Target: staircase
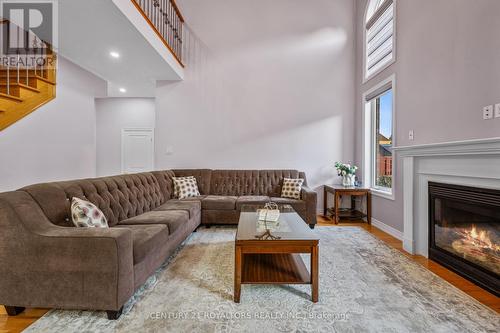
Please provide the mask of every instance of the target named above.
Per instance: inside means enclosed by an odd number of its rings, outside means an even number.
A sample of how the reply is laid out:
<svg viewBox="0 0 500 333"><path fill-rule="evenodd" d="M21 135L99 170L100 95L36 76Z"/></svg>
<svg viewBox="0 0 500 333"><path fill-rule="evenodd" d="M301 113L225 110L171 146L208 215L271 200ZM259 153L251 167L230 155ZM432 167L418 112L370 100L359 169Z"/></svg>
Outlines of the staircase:
<svg viewBox="0 0 500 333"><path fill-rule="evenodd" d="M33 43L37 43L40 47L33 52L25 55L17 54L6 54L2 52L3 61L0 66L0 131L4 129L34 111L41 106L55 98L56 92L56 64L57 58L51 47L42 41L37 40Z"/></svg>

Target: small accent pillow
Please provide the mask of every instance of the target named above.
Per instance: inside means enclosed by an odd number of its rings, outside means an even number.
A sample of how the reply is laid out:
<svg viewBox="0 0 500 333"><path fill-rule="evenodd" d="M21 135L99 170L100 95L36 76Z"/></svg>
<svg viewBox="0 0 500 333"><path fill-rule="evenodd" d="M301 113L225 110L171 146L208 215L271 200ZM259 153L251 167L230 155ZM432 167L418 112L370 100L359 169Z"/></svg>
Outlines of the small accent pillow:
<svg viewBox="0 0 500 333"><path fill-rule="evenodd" d="M85 227L108 228L107 219L99 208L93 204L87 201L74 197L73 196L71 206L71 212L73 224L77 227Z"/></svg>
<svg viewBox="0 0 500 333"><path fill-rule="evenodd" d="M301 196L301 190L304 179L294 179L284 178L283 183L281 197L286 198L296 199L300 200Z"/></svg>
<svg viewBox="0 0 500 333"><path fill-rule="evenodd" d="M197 182L194 176L190 176L186 177L173 177L174 187L174 197L180 199L184 199L184 198L200 196L199 190L198 189Z"/></svg>

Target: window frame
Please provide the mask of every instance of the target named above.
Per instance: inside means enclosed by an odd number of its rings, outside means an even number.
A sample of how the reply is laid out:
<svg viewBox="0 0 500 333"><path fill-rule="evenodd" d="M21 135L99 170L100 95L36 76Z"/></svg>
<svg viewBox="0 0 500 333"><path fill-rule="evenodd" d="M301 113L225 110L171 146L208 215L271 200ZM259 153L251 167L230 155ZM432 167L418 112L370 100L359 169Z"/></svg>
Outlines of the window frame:
<svg viewBox="0 0 500 333"><path fill-rule="evenodd" d="M374 111L371 105L374 98L377 98L389 89L385 90L389 85L392 90L392 148L396 147L396 76L393 74L365 92L362 96L362 147L363 157L362 161L363 173L363 183L371 190L373 194L391 200L395 200L396 184L396 169L397 159L395 150L392 151L392 186L391 191L387 191L380 187L377 187L374 182L376 171L376 158L375 154L376 150L376 141L374 137L375 130Z"/></svg>
<svg viewBox="0 0 500 333"><path fill-rule="evenodd" d="M368 0L365 10L363 24L363 62L363 79L362 83L364 84L377 76L396 62L397 54L396 55L397 45L397 26L396 22L397 12L397 0L392 0L393 4L393 30L392 55L392 59L380 68L373 72L368 75L367 64L367 33L368 29L366 28L368 21L367 17L371 2L376 0Z"/></svg>

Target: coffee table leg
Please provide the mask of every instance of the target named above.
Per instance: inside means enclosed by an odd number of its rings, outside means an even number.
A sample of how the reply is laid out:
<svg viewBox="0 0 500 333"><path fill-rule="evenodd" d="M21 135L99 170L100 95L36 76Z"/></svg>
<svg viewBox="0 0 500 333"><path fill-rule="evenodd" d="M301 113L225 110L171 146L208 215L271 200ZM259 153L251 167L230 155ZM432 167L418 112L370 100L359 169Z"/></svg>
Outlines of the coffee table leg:
<svg viewBox="0 0 500 333"><path fill-rule="evenodd" d="M314 303L318 302L319 289L319 275L318 250L319 252L318 246L314 246L311 250L311 270L312 302L315 302Z"/></svg>
<svg viewBox="0 0 500 333"><path fill-rule="evenodd" d="M235 262L234 283L234 301L235 303L239 303L240 301L241 285L241 278L242 258L241 247L236 245L235 250Z"/></svg>

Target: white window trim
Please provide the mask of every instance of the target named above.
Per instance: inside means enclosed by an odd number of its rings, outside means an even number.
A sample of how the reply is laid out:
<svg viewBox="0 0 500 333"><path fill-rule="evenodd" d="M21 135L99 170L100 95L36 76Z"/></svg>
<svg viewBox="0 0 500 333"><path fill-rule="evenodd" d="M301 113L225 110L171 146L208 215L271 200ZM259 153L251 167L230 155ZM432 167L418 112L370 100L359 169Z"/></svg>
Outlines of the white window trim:
<svg viewBox="0 0 500 333"><path fill-rule="evenodd" d="M391 61L390 61L380 68L374 72L369 75L367 75L366 63L367 59L366 53L367 49L366 37L367 31L366 27L367 21L368 9L370 4L370 0L366 5L362 29L363 29L363 65L363 79L362 83L364 84L377 76L396 62L397 54L397 25L396 21L397 13L397 0L393 0L393 36L392 57Z"/></svg>
<svg viewBox="0 0 500 333"><path fill-rule="evenodd" d="M374 175L374 164L375 162L372 156L374 144L372 141L373 137L372 133L373 129L372 115L373 113L366 100L367 96L371 95L377 91L390 84L392 88L392 102L393 106L392 113L392 146L396 147L396 80L395 73L362 94L362 148L363 156L362 160L363 176L363 183L371 189L372 194L391 200L395 200L396 184L396 166L397 162L396 153L393 149L392 178L392 191L386 191L372 186L372 182Z"/></svg>

